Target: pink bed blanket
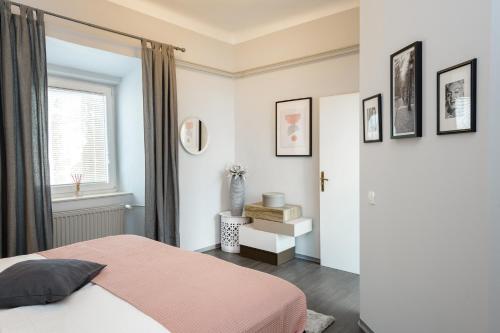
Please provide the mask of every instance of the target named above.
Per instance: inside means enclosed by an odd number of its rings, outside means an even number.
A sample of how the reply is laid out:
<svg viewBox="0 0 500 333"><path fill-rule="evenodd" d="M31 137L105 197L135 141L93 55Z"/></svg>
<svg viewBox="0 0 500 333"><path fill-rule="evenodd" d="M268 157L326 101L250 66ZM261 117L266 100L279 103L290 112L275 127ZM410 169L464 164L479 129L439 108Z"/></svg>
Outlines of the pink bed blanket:
<svg viewBox="0 0 500 333"><path fill-rule="evenodd" d="M132 305L161 324L173 333L211 332L216 333L229 333L248 332L303 333L306 320L306 300L303 292L290 283L274 276L232 264L208 255L186 251L138 236L128 235L120 235L82 242L39 253L48 258L69 258L93 261L108 265L93 281L93 282Z"/></svg>

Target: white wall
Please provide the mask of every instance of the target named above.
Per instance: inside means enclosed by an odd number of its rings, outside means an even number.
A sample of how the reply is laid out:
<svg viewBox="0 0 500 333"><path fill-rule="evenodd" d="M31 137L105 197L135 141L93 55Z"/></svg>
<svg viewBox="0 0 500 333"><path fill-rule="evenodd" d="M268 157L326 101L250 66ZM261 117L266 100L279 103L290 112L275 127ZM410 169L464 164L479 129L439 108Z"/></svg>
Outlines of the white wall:
<svg viewBox="0 0 500 333"><path fill-rule="evenodd" d="M117 107L116 122L118 173L118 183L121 191L125 192L129 192L133 194L133 204L140 206L144 205L145 199L145 164L143 112L142 83L142 65L140 59L135 59L134 64L130 66L130 70L129 74L123 77L117 89ZM140 207L134 207L133 209L126 211L125 232L140 235L144 235L144 208Z"/></svg>
<svg viewBox="0 0 500 333"><path fill-rule="evenodd" d="M490 138L488 119L491 113L499 110L490 103L491 38L491 1L361 0L361 24L360 85L362 98L381 92L383 96L384 143L378 144L361 144L361 318L376 332L385 333L486 332L488 327L488 294L490 225L488 208L488 160L487 149ZM423 40L423 137L418 139L389 140L390 113L389 104L389 55L416 40ZM478 58L478 133L441 136L436 136L436 71L475 57ZM377 206L369 206L367 196L369 189L377 192Z"/></svg>
<svg viewBox="0 0 500 333"><path fill-rule="evenodd" d="M198 117L206 123L210 138L208 149L202 154L197 156L189 155L179 143L180 227L180 246L185 249L198 250L220 243L219 221L217 214L229 207L227 181L223 174L226 165L234 160L234 81L205 73L177 68L178 109L179 127L185 118L192 116ZM120 178L121 191L134 192L134 203L144 205L144 152L141 67L140 67L122 80L120 87L120 107L119 128L121 132L118 140L119 144ZM135 208L127 214L127 232L140 234L144 234L144 208Z"/></svg>
<svg viewBox="0 0 500 333"><path fill-rule="evenodd" d="M225 168L227 164L234 161L235 144L234 137L235 120L234 113L234 80L195 71L177 68L179 125L186 118L192 116L198 117L206 123L210 138L209 146L203 154L195 156L189 154L180 146L179 151L180 211L180 239L181 247L190 250L196 250L212 246L219 243L220 230L218 213L229 208L227 179L224 174Z"/></svg>
<svg viewBox="0 0 500 333"><path fill-rule="evenodd" d="M358 91L358 55L348 55L333 59L239 79L236 82L236 160L249 168L247 183L247 202L259 201L263 192L276 191L285 192L287 202L299 204L303 206L303 215L313 217L313 232L297 240L296 253L319 258L319 195L318 152L318 119L319 97ZM313 157L275 157L275 101L313 96Z"/></svg>
<svg viewBox="0 0 500 333"><path fill-rule="evenodd" d="M185 118L193 116L198 117L206 123L210 138L208 149L202 154L197 156L190 155L179 145L180 228L180 247L191 250L198 250L220 243L218 213L229 208L227 182L223 174L226 165L234 160L234 80L228 79L200 72L177 68L178 116L180 125ZM139 67L122 80L120 87L119 147L120 171L119 175L121 190L134 193L134 203L144 205L144 151L141 68ZM127 214L127 232L140 234L144 234L144 208L135 208Z"/></svg>
<svg viewBox="0 0 500 333"><path fill-rule="evenodd" d="M491 20L493 23L493 28L490 39L493 47L492 58L492 82L491 87L496 93L491 94L491 105L498 106L492 109L497 112L489 112L490 135L489 144L490 144L489 155L491 160L490 167L490 193L492 213L490 220L492 224L491 240L491 273L490 284L491 288L490 303L490 333L496 333L500 328L500 289L500 222L500 196L498 192L500 188L500 176L499 172L500 168L500 112L497 111L500 104L500 73L500 1L492 0L493 6L491 12Z"/></svg>

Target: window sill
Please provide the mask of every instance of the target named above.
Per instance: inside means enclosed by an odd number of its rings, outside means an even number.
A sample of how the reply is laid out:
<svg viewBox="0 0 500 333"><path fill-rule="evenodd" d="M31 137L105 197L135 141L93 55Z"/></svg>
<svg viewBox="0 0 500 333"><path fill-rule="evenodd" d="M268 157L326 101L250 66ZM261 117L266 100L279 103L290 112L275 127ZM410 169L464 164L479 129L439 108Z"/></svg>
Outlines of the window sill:
<svg viewBox="0 0 500 333"><path fill-rule="evenodd" d="M110 192L112 193L90 194L85 194L78 196L70 196L64 197L52 198L52 202L55 203L59 203L75 201L86 200L98 199L105 198L113 197L126 196L132 195L132 193L128 192Z"/></svg>

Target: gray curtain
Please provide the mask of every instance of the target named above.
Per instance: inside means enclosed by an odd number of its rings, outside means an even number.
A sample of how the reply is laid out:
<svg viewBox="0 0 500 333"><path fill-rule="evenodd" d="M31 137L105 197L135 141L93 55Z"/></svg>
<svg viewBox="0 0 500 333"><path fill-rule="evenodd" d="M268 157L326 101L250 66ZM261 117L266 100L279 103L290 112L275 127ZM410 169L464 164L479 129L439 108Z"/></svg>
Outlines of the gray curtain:
<svg viewBox="0 0 500 333"><path fill-rule="evenodd" d="M176 75L174 51L172 46L144 41L142 45L144 115L145 155L146 159L145 170L145 232L147 237L172 245L179 246L179 200L178 177L178 129L177 108Z"/></svg>
<svg viewBox="0 0 500 333"><path fill-rule="evenodd" d="M2 257L24 254L47 249L52 246L52 217L48 159L47 82L44 20L43 13L21 6L19 15L12 13L10 2L0 0L0 156L0 245Z"/></svg>

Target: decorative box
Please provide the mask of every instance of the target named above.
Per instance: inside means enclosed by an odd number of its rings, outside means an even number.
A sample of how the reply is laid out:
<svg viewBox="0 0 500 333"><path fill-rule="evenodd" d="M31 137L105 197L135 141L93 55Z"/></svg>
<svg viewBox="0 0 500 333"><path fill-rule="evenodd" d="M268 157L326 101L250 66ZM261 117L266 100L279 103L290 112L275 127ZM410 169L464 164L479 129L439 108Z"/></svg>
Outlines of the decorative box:
<svg viewBox="0 0 500 333"><path fill-rule="evenodd" d="M267 192L269 193L264 193L262 194L263 204L264 207L283 207L285 204L285 197L284 193L274 192Z"/></svg>
<svg viewBox="0 0 500 333"><path fill-rule="evenodd" d="M282 207L264 207L263 202L253 204L249 204L245 206L244 215L251 218L258 219L269 220L279 222L284 222L299 218L302 214L300 206L287 204Z"/></svg>
<svg viewBox="0 0 500 333"><path fill-rule="evenodd" d="M240 255L246 257L276 265L278 265L294 258L295 254L295 238L290 236L283 235L261 231L254 228L253 224L247 224L240 227L240 233L239 237L240 245Z"/></svg>
<svg viewBox="0 0 500 333"><path fill-rule="evenodd" d="M312 231L312 219L303 217L282 223L278 223L273 221L258 219L253 219L253 224L252 224L255 229L267 232L280 234L289 236L296 237L303 235Z"/></svg>

